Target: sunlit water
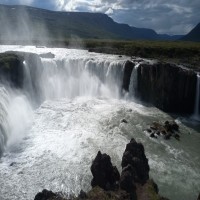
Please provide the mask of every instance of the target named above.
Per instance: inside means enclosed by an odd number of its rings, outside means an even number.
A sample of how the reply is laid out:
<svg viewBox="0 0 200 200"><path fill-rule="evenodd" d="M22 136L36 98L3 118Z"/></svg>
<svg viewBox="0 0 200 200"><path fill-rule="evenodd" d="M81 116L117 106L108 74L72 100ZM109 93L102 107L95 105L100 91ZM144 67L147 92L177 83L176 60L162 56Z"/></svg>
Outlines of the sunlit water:
<svg viewBox="0 0 200 200"><path fill-rule="evenodd" d="M22 200L33 199L36 193L44 188L69 194L73 193L77 194L82 189L89 190L92 176L90 170L91 163L99 150L110 155L113 163L121 170L120 166L122 155L126 145L132 137L144 144L146 154L151 168L150 175L158 184L161 194L173 200L183 200L196 199L200 188L200 134L194 129L184 125L182 118L176 119L180 126L181 142L173 138L167 141L162 138L152 140L144 130L154 121L163 121L171 119L169 115L153 107L147 106L134 102L133 99L125 100L120 89L123 72L123 64L128 58L91 53L83 50L74 50L11 46L1 46L0 51L13 50L41 53L52 51L56 56L53 60L42 58L37 66L32 70L24 61L25 74L24 87L22 91L14 90L5 85L0 85L0 98L1 150L3 154L0 161L0 200L7 200L21 199ZM132 74L131 84L135 82L136 77ZM37 79L37 85L33 85L32 78ZM37 71L37 77L33 76L33 70ZM121 123L121 119L126 119L128 123ZM131 87L134 95L134 86Z"/></svg>

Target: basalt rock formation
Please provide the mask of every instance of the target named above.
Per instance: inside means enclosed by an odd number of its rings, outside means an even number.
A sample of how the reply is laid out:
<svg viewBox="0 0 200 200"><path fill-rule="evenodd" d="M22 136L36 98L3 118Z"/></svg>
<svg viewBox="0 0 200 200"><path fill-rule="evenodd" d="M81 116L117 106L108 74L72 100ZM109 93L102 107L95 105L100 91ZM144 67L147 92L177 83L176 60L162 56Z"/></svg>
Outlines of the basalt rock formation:
<svg viewBox="0 0 200 200"><path fill-rule="evenodd" d="M138 93L140 98L145 101L151 103L164 111L168 112L185 113L189 114L193 113L194 109L195 102L196 88L197 77L195 72L191 70L185 69L174 64L164 63L158 63L153 65L149 64L141 64L138 68Z"/></svg>
<svg viewBox="0 0 200 200"><path fill-rule="evenodd" d="M120 177L120 175L116 167L112 165L110 156L106 154L101 154L100 150L93 162L91 167L91 171L93 176L93 178L91 182L91 186L93 187L98 186L104 189L105 190L114 190L117 186L117 182L119 181Z"/></svg>
<svg viewBox="0 0 200 200"><path fill-rule="evenodd" d="M22 87L23 81L23 59L22 57L12 53L1 53L0 56L0 82L5 82L12 85L13 86L18 88Z"/></svg>
<svg viewBox="0 0 200 200"><path fill-rule="evenodd" d="M99 151L92 164L91 170L93 177L91 184L93 188L87 193L81 191L78 197L70 198L66 198L62 197L58 194L47 190L44 190L36 195L35 200L79 200L83 199L92 200L167 200L166 198L162 197L158 194L158 187L154 181L149 178L149 170L148 159L146 158L143 145L141 143L137 143L134 139L131 139L130 143L127 144L122 160L122 171L121 176L116 167L113 166L109 155L103 154Z"/></svg>

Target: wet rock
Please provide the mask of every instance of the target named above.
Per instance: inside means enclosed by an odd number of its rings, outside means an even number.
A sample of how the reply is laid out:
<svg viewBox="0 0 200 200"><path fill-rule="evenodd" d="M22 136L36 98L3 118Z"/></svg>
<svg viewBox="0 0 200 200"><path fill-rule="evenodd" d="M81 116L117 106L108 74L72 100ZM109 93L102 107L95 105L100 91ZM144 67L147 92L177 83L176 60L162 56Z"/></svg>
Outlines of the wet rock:
<svg viewBox="0 0 200 200"><path fill-rule="evenodd" d="M55 58L55 55L53 53L49 52L48 53L44 53L39 55L40 57L45 58Z"/></svg>
<svg viewBox="0 0 200 200"><path fill-rule="evenodd" d="M81 199L87 199L87 194L82 190L81 190L79 195L78 198Z"/></svg>
<svg viewBox="0 0 200 200"><path fill-rule="evenodd" d="M156 131L155 134L159 136L160 135L160 131Z"/></svg>
<svg viewBox="0 0 200 200"><path fill-rule="evenodd" d="M174 135L175 139L180 140L180 135L176 134Z"/></svg>
<svg viewBox="0 0 200 200"><path fill-rule="evenodd" d="M179 131L179 126L174 120L171 125L172 129L176 131Z"/></svg>
<svg viewBox="0 0 200 200"><path fill-rule="evenodd" d="M134 178L134 176L133 178L135 171L134 173L134 169L131 165L127 165L127 166L123 168L120 179L120 188L124 190L129 193L133 192L135 191Z"/></svg>
<svg viewBox="0 0 200 200"><path fill-rule="evenodd" d="M165 121L164 124L159 123L157 122L153 122L151 126L150 125L150 129L147 129L150 134L151 132L150 137L155 138L157 138L157 136L164 135L164 139L168 140L169 138L170 140L171 136L174 136L178 141L180 138L180 136L175 132L179 131L179 127L177 123L175 121L169 122L170 121ZM149 131L151 130L152 132Z"/></svg>
<svg viewBox="0 0 200 200"><path fill-rule="evenodd" d="M12 166L13 166L17 164L16 162L13 162L9 165Z"/></svg>
<svg viewBox="0 0 200 200"><path fill-rule="evenodd" d="M129 122L125 119L123 119L122 118L121 123L127 123Z"/></svg>
<svg viewBox="0 0 200 200"><path fill-rule="evenodd" d="M145 130L149 133L152 133L152 130L150 129Z"/></svg>
<svg viewBox="0 0 200 200"><path fill-rule="evenodd" d="M152 138L157 138L157 136L153 133L151 133L150 136Z"/></svg>
<svg viewBox="0 0 200 200"><path fill-rule="evenodd" d="M106 190L114 190L117 186L117 182L119 181L120 177L120 175L116 167L112 165L111 160L109 155L105 154L101 154L100 150L93 162L91 167L91 171L93 176L93 178L91 182L91 186L93 187L98 186Z"/></svg>
<svg viewBox="0 0 200 200"><path fill-rule="evenodd" d="M200 192L199 195L197 199L198 200L200 200Z"/></svg>
<svg viewBox="0 0 200 200"><path fill-rule="evenodd" d="M45 189L43 191L38 193L35 197L34 200L48 200L52 199L56 197L56 194L51 191L49 191Z"/></svg>
<svg viewBox="0 0 200 200"><path fill-rule="evenodd" d="M167 133L164 137L165 140L169 140L170 139L172 135L169 133Z"/></svg>
<svg viewBox="0 0 200 200"><path fill-rule="evenodd" d="M133 180L135 182L143 184L144 183L149 179L149 169L148 160L145 155L143 146L141 143L137 143L134 139L131 139L130 143L127 144L126 147L124 154L123 154L121 166L122 166L122 175L124 170L127 171L127 166L129 165L133 167L131 168L129 167L128 169L130 169L130 173L132 174Z"/></svg>

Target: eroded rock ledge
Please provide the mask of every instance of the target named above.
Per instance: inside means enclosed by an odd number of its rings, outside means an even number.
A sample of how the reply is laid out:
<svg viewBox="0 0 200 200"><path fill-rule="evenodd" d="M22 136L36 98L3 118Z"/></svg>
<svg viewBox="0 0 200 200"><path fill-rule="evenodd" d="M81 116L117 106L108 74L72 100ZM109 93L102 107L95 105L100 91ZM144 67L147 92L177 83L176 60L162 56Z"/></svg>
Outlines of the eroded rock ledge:
<svg viewBox="0 0 200 200"><path fill-rule="evenodd" d="M123 155L121 164L122 168L121 176L116 167L112 165L110 156L106 154L103 154L99 151L91 166L91 170L93 177L91 183L92 189L86 193L81 191L78 197L66 198L62 197L59 193L54 193L50 191L46 190L41 191L35 196L35 200L79 200L83 199L92 200L167 200L167 198L161 197L158 193L158 187L154 181L149 178L149 170L148 159L146 158L143 145L141 143L137 143L134 139L130 139L132 140L127 144Z"/></svg>
<svg viewBox="0 0 200 200"><path fill-rule="evenodd" d="M174 64L162 62L154 61L149 61L142 59L136 58L126 62L124 68L124 75L122 87L125 91L132 92L136 95L136 97L143 101L151 104L166 112L186 114L192 114L194 111L196 93L197 77L197 73L193 70L188 69ZM137 65L137 69L133 71L137 74L136 87L130 87L131 82L130 80L132 71ZM129 88L132 88L136 91L129 91Z"/></svg>

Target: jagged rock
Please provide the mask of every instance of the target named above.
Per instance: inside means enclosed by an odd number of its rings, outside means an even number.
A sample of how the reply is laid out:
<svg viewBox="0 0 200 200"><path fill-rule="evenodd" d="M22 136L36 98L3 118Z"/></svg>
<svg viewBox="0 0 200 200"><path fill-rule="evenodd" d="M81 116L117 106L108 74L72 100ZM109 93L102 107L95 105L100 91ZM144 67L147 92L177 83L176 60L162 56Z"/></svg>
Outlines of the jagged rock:
<svg viewBox="0 0 200 200"><path fill-rule="evenodd" d="M157 138L157 135L156 137L154 133L151 133L150 136L152 138Z"/></svg>
<svg viewBox="0 0 200 200"><path fill-rule="evenodd" d="M34 200L49 200L54 198L55 196L56 198L56 194L51 191L49 191L45 189L43 191L38 193L35 197Z"/></svg>
<svg viewBox="0 0 200 200"><path fill-rule="evenodd" d="M165 140L169 140L172 135L169 133L167 133L164 137Z"/></svg>
<svg viewBox="0 0 200 200"><path fill-rule="evenodd" d="M149 133L152 133L152 130L150 129L145 130Z"/></svg>
<svg viewBox="0 0 200 200"><path fill-rule="evenodd" d="M122 118L121 123L127 123L129 122L125 119L123 119Z"/></svg>
<svg viewBox="0 0 200 200"><path fill-rule="evenodd" d="M109 155L105 154L101 154L100 150L93 162L91 167L91 171L93 176L93 178L91 182L92 187L98 186L106 190L113 190L115 189L117 185L117 181L119 181L120 175L116 167L112 165L111 160Z"/></svg>
<svg viewBox="0 0 200 200"><path fill-rule="evenodd" d="M82 190L81 190L79 195L78 198L81 199L87 199L87 194Z"/></svg>
<svg viewBox="0 0 200 200"><path fill-rule="evenodd" d="M144 101L151 103L157 107L167 112L172 112L181 113L192 114L194 110L196 91L197 76L195 72L191 70L184 69L176 65L167 63L157 63L153 64L141 64L138 68L138 93L140 98Z"/></svg>
<svg viewBox="0 0 200 200"><path fill-rule="evenodd" d="M130 170L130 173L132 173L133 181L137 183L141 183L144 184L149 178L149 169L148 160L145 155L143 146L141 143L137 143L134 139L131 139L130 143L127 144L126 147L125 151L122 158L122 164L121 162L122 168L122 175L124 170L127 171L126 167L129 165L131 165L133 169L134 170ZM131 169L130 166L129 169Z"/></svg>
<svg viewBox="0 0 200 200"><path fill-rule="evenodd" d="M134 192L135 190L134 180L134 176L135 172L133 167L130 164L128 165L127 166L123 168L123 170L121 174L120 181L120 188L124 190L129 193Z"/></svg>
<svg viewBox="0 0 200 200"><path fill-rule="evenodd" d="M198 200L200 200L200 192L199 195L197 199Z"/></svg>
<svg viewBox="0 0 200 200"><path fill-rule="evenodd" d="M172 135L174 138L178 140L180 139L180 135L179 135L175 132L179 131L179 126L175 121L169 122L170 121L165 121L164 124L159 123L157 122L153 122L151 126L146 130L150 133L150 137L155 138L156 138L162 134L164 135L164 139L168 140L169 139L170 139ZM151 133L150 131L151 129Z"/></svg>

